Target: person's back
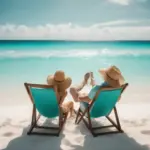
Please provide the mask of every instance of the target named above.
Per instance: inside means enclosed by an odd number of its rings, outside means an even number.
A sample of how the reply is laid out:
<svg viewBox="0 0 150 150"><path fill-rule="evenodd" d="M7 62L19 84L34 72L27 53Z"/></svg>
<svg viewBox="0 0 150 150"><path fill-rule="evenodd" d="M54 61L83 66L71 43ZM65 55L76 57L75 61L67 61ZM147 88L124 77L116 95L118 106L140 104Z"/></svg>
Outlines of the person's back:
<svg viewBox="0 0 150 150"><path fill-rule="evenodd" d="M96 93L100 88L105 87L111 87L105 80L102 84L98 85L94 85L90 91L88 95L88 96L92 101Z"/></svg>
<svg viewBox="0 0 150 150"><path fill-rule="evenodd" d="M50 85L55 85L57 87L57 91L58 95L57 95L59 100L59 104L61 107L63 112L65 113L70 111L70 112L72 116L73 108L73 103L72 101L64 102L65 99L67 95L67 89L71 86L72 80L70 77L65 76L65 75L64 71L63 71L59 70L61 71L56 71L54 75L49 75L47 78L47 83Z"/></svg>

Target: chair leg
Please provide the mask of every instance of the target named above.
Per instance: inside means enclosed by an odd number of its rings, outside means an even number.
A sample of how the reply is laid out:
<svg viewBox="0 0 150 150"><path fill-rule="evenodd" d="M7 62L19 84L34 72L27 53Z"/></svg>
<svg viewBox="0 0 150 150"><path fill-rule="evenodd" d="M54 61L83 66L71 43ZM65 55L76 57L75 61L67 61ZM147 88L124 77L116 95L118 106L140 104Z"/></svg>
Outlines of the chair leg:
<svg viewBox="0 0 150 150"><path fill-rule="evenodd" d="M89 118L88 117L88 122L83 118L82 120L87 128L91 133L93 136L94 137L97 135L93 132L92 127L91 119Z"/></svg>
<svg viewBox="0 0 150 150"><path fill-rule="evenodd" d="M119 130L119 127L117 125L110 117L106 116L107 119Z"/></svg>
<svg viewBox="0 0 150 150"><path fill-rule="evenodd" d="M121 130L123 133L123 129L122 131L121 127L118 115L116 107L114 107L114 110L116 121L120 132Z"/></svg>
<svg viewBox="0 0 150 150"><path fill-rule="evenodd" d="M120 132L123 132L123 129L122 131L119 119L116 107L114 107L114 111L115 117L117 123L116 123L108 116L105 117L117 128Z"/></svg>
<svg viewBox="0 0 150 150"><path fill-rule="evenodd" d="M108 116L105 117L113 124L111 126L109 125L110 126L98 127L94 128L93 129L91 120L88 108L87 111L86 111L82 113L83 112L78 112L78 115L80 115L80 118L77 122L78 125L82 119L84 123L89 130L93 136L94 137L101 135L111 134L123 132L120 125L119 119L116 108L114 111L115 112L116 122L118 123L116 123ZM97 129L100 129L105 128L107 127L116 127L117 129L117 131L104 132L98 133L93 132ZM84 117L85 113L89 114L88 115L88 119L87 117L88 121L88 122L86 121Z"/></svg>
<svg viewBox="0 0 150 150"><path fill-rule="evenodd" d="M77 123L78 124L79 124L87 112L88 110L87 108L83 113L79 112L81 113L80 116L81 116Z"/></svg>
<svg viewBox="0 0 150 150"><path fill-rule="evenodd" d="M75 113L77 113L76 117L75 121L75 125L76 124L80 114L80 109L79 107L78 112L75 111Z"/></svg>
<svg viewBox="0 0 150 150"><path fill-rule="evenodd" d="M88 117L89 127L92 128L92 125L90 115L88 110Z"/></svg>
<svg viewBox="0 0 150 150"><path fill-rule="evenodd" d="M35 126L36 125L32 125L27 133L27 135L30 135L32 131Z"/></svg>
<svg viewBox="0 0 150 150"><path fill-rule="evenodd" d="M84 116L80 111L77 122L75 123L78 124L82 121L82 120Z"/></svg>
<svg viewBox="0 0 150 150"><path fill-rule="evenodd" d="M88 111L88 119L89 125L89 129L91 132L93 136L95 136L94 132L93 132L91 120L89 112L89 109Z"/></svg>
<svg viewBox="0 0 150 150"><path fill-rule="evenodd" d="M36 125L36 109L34 104L33 107L32 116L31 125L29 131L28 130L27 134L30 135L33 129Z"/></svg>
<svg viewBox="0 0 150 150"><path fill-rule="evenodd" d="M67 119L68 115L68 114L67 112L63 118L62 115L59 119L59 129L57 137L58 135L59 137L60 132L61 132L64 125Z"/></svg>

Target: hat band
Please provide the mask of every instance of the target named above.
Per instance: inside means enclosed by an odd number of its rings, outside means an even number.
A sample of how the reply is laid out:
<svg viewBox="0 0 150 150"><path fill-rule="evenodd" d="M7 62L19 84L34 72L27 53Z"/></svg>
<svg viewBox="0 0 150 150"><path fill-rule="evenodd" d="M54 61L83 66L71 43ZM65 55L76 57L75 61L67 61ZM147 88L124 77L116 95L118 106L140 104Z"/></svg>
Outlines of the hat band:
<svg viewBox="0 0 150 150"><path fill-rule="evenodd" d="M110 79L117 81L117 80L114 79L107 74L107 71L106 74Z"/></svg>
<svg viewBox="0 0 150 150"><path fill-rule="evenodd" d="M65 81L63 80L64 81L59 81L55 80L55 77L54 79L55 81L60 83L63 82Z"/></svg>

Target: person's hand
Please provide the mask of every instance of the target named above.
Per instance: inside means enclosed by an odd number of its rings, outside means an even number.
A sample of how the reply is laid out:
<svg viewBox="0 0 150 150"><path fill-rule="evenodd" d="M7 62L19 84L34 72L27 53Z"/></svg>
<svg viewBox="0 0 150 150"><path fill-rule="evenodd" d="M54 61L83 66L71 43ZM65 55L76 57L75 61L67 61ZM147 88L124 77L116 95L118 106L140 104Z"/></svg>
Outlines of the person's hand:
<svg viewBox="0 0 150 150"><path fill-rule="evenodd" d="M93 73L92 71L91 74L91 78L94 78Z"/></svg>
<svg viewBox="0 0 150 150"><path fill-rule="evenodd" d="M90 76L90 72L86 73L84 76L84 80L87 85L88 80Z"/></svg>
<svg viewBox="0 0 150 150"><path fill-rule="evenodd" d="M92 101L91 99L88 103L89 103L89 106L92 102Z"/></svg>
<svg viewBox="0 0 150 150"><path fill-rule="evenodd" d="M93 87L95 85L94 76L92 71L91 74L91 81L90 83Z"/></svg>

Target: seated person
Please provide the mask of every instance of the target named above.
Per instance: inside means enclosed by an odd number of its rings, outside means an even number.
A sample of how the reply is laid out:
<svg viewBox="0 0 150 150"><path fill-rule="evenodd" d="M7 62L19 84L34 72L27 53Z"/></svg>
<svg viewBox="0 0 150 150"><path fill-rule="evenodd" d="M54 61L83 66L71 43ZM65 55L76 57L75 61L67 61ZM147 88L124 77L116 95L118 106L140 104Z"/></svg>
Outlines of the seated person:
<svg viewBox="0 0 150 150"><path fill-rule="evenodd" d="M124 84L124 79L122 75L120 70L115 66L112 66L106 69L103 69L99 70L99 72L102 76L104 80L105 81L101 84L97 85L95 83L94 77L92 71L91 73L87 73L85 74L83 82L78 86L76 87L72 87L70 88L70 92L75 102L84 102L91 103L91 102L93 99L97 91L102 87L110 87L115 88L119 87ZM91 84L93 87L89 93L81 93L81 94L79 93L87 83L88 80L91 75Z"/></svg>
<svg viewBox="0 0 150 150"><path fill-rule="evenodd" d="M66 99L67 94L67 90L70 86L72 82L71 78L70 77L66 77L64 72L62 71L56 71L54 75L48 75L47 79L47 83L50 85L56 85L58 100L59 100L59 104L63 112L63 113L70 112L70 116L72 116L73 110L73 103L72 101L64 102L65 97Z"/></svg>

